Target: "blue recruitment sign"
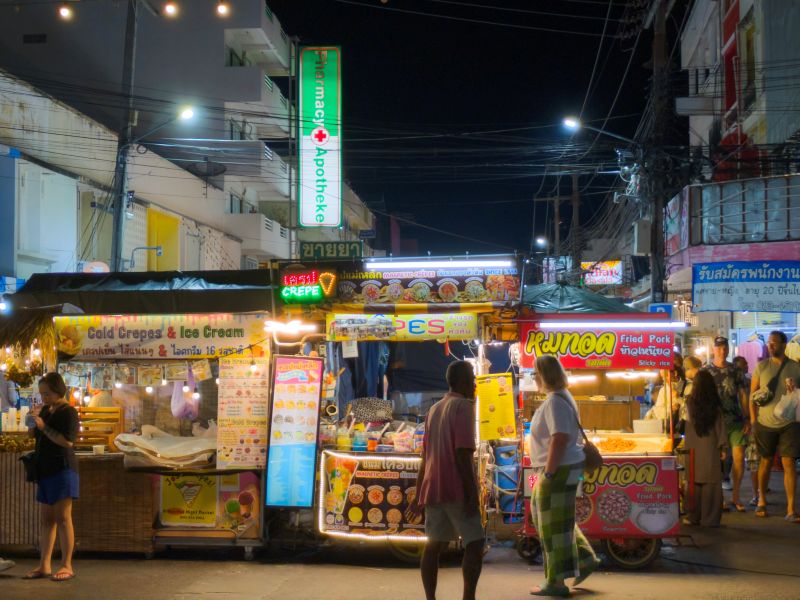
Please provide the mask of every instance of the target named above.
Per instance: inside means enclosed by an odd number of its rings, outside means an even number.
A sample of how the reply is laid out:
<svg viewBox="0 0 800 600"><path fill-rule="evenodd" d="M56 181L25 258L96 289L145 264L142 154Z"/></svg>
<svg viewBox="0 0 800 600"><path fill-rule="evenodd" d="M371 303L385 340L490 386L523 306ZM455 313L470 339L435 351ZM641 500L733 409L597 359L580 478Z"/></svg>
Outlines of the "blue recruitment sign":
<svg viewBox="0 0 800 600"><path fill-rule="evenodd" d="M692 299L696 311L748 311L771 312L800 312L800 261L733 261L729 262L700 263L693 265L692 282Z"/></svg>
<svg viewBox="0 0 800 600"><path fill-rule="evenodd" d="M361 240L370 239L374 239L376 236L376 230L374 229L370 229L366 230L360 230L359 233L359 237Z"/></svg>

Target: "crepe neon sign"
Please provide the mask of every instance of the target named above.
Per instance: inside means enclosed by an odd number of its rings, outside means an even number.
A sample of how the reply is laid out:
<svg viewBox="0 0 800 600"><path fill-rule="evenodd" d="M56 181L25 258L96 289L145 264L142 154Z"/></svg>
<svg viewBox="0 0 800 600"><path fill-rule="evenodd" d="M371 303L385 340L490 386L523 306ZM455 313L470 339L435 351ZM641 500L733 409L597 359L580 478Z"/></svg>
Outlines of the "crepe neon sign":
<svg viewBox="0 0 800 600"><path fill-rule="evenodd" d="M287 303L307 303L320 302L326 297L331 295L335 288L336 278L336 273L311 271L287 273L283 275L280 293L281 299Z"/></svg>

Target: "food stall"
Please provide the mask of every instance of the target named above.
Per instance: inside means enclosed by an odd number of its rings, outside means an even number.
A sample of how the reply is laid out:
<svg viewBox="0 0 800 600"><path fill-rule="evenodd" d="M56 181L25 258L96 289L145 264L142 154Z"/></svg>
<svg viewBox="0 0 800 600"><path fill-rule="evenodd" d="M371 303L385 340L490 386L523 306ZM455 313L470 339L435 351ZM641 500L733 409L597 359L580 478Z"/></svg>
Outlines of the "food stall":
<svg viewBox="0 0 800 600"><path fill-rule="evenodd" d="M534 370L536 357L546 353L556 355L568 373L571 391L580 399L581 391L589 397L578 401L583 426L604 457L604 465L583 480L583 492L576 503L576 521L588 538L601 540L607 556L624 568L643 568L658 556L662 538L675 537L679 530L679 505L678 462L674 455L671 431L659 421L646 433L634 433L631 426L638 418L619 421L615 427L600 427L602 412L614 404L604 394L611 389L618 389L621 382L633 389L641 373L656 377L660 369L668 372L672 367L674 335L685 324L671 322L666 314L626 312L606 313L578 312L545 312L540 304L535 310L524 309L520 317L520 364L523 374ZM536 534L530 518L530 495L536 478L526 453L526 470L523 483L526 515L520 550L523 555L530 555ZM596 406L593 412L586 409L586 403Z"/></svg>
<svg viewBox="0 0 800 600"><path fill-rule="evenodd" d="M405 510L415 495L424 416L430 406L445 394L444 370L463 348L481 370L481 340L503 340L516 335L511 307L518 300L519 278L515 257L493 257L401 259L360 263L284 264L280 274L283 319L317 323L324 333L307 353L324 356L324 385L320 415L321 425L317 458L318 479L314 521L317 531L326 537L337 540L384 542L402 556L418 556L419 542L425 541L422 517L409 519ZM372 376L373 386L362 397L354 392L346 394L361 360L368 362L373 351L384 352L388 363L387 378ZM513 436L513 396L510 389L506 392L511 420L500 427L506 435ZM280 485L279 481L272 482L268 460L267 491L268 507L294 506L269 502L271 487ZM279 431L286 419L273 411L272 428Z"/></svg>
<svg viewBox="0 0 800 600"><path fill-rule="evenodd" d="M270 291L269 272L236 272L36 275L11 299L14 315L19 307L69 302L88 314L60 314L49 319L51 345L58 357L47 365L59 370L68 385L71 403L78 409L80 425L77 449L82 498L73 507L78 551L152 552L160 546L243 546L247 555L263 544L263 475L266 462L268 403L270 396L270 340L265 328Z"/></svg>

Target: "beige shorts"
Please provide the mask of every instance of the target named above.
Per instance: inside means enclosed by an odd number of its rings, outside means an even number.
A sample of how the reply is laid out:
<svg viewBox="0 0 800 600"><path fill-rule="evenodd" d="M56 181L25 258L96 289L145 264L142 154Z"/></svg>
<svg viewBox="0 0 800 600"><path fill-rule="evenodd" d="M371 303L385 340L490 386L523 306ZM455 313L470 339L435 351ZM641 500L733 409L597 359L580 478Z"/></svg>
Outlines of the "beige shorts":
<svg viewBox="0 0 800 600"><path fill-rule="evenodd" d="M460 537L465 545L485 538L485 534L479 511L469 517L464 516L465 507L463 503L445 503L443 504L425 506L425 533L430 541L447 542L456 540Z"/></svg>

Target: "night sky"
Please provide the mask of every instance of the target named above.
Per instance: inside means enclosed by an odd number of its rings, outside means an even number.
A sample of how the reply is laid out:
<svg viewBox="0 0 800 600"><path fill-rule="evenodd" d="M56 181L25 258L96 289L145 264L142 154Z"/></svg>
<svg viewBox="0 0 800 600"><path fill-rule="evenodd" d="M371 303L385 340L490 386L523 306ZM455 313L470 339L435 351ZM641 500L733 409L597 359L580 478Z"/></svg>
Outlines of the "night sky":
<svg viewBox="0 0 800 600"><path fill-rule="evenodd" d="M305 44L331 44L343 46L344 174L359 195L377 209L414 219L418 223L466 236L465 240L417 227L404 228L404 235L418 238L421 253L503 252L509 249L529 250L531 238L533 195L552 196L559 179L541 174L559 172L585 154L580 163L589 167L602 162L613 169L615 143L607 138L597 139L587 130L572 138L560 125L563 116L580 113L595 62L609 5L608 0L489 1L397 0L269 0L285 31ZM605 129L632 137L641 118L648 87L651 32L646 30L635 45L637 29L621 23L626 2L613 0L591 91L582 117L599 128L608 114L630 59L631 67ZM580 181L584 191L581 218L587 218L600 207L615 176L584 174ZM546 214L545 204L538 205L535 234L544 234ZM567 203L562 210L562 229L565 234L571 218ZM561 178L561 194L570 194L570 177ZM396 12L389 9L440 14L446 18ZM460 21L455 18L498 22L504 26Z"/></svg>

